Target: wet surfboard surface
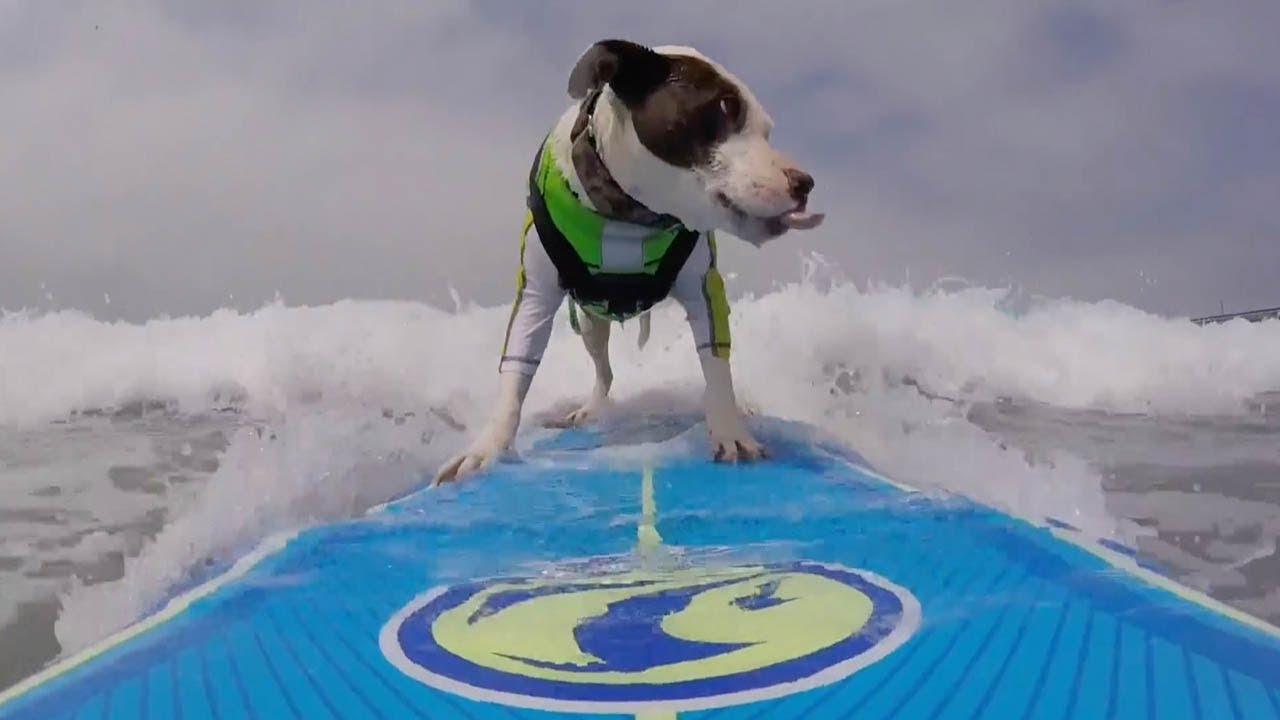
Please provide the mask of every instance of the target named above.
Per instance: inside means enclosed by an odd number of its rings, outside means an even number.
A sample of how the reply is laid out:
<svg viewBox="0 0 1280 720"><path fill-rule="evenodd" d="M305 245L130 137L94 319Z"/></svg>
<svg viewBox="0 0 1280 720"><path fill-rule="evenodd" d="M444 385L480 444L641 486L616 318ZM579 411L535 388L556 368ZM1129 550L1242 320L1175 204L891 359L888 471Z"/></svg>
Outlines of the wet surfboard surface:
<svg viewBox="0 0 1280 720"><path fill-rule="evenodd" d="M1126 547L1088 539L1063 522L1029 523L967 501L917 493L877 474L856 454L796 425L759 417L752 426L773 452L768 462L734 465L710 462L697 418L649 415L594 428L546 431L518 457L455 485L425 489L351 520L274 537L221 574L173 598L155 614L0 694L0 718L541 718L593 716L635 718L1280 718L1280 631L1176 584Z"/></svg>

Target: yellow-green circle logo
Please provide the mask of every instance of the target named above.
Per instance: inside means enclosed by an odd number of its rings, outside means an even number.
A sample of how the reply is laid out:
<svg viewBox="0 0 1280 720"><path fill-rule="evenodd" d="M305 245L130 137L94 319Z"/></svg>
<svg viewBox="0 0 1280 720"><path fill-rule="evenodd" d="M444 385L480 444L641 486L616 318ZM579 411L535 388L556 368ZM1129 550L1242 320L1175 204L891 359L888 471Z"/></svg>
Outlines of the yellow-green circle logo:
<svg viewBox="0 0 1280 720"><path fill-rule="evenodd" d="M384 655L403 672L433 687L475 699L537 709L583 712L638 712L646 709L693 710L738 704L779 696L835 682L889 654L919 627L920 605L908 591L868 572L831 564L804 562L727 568L578 575L566 578L498 578L432 589L410 602L383 627L380 640Z"/></svg>

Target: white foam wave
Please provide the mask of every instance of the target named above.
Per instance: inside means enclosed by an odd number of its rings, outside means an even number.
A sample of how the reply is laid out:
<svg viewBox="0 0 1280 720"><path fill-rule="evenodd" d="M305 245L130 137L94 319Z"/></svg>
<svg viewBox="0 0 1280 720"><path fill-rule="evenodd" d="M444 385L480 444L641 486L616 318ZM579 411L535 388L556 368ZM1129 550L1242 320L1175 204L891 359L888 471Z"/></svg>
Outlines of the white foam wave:
<svg viewBox="0 0 1280 720"><path fill-rule="evenodd" d="M846 282L821 282L812 270L805 280L765 295L741 299L733 305L736 371L749 391L820 380L833 367L854 371L864 378L912 378L933 393L953 397L1015 396L1063 407L1158 413L1232 413L1257 394L1280 389L1280 321L1195 326L1183 318L1164 318L1113 302L1044 301L1016 315L1006 310L1007 291L987 288L917 293L906 287L880 287L864 291ZM7 313L0 317L0 426L33 426L63 417L71 410L120 406L132 401L166 399L191 412L238 400L255 414L283 416L293 404L325 397L401 407L447 401L465 413L494 386L495 353L508 309L466 307L453 312L408 302L345 301L322 307L287 307L277 301L247 315L224 309L209 316L157 319L141 325L99 322L80 312ZM668 302L658 312L656 344L667 348L622 361L644 363L646 381L657 387L696 372L679 312ZM549 350L553 357L536 385L558 395L581 392L583 363L575 338L558 329ZM751 375L771 365L786 372L758 377ZM631 353L630 340L614 352Z"/></svg>
<svg viewBox="0 0 1280 720"><path fill-rule="evenodd" d="M166 525L151 545L126 561L124 578L110 584L74 585L66 597L55 629L65 652L83 647L123 626L160 601L175 586L185 581L188 572L206 562L227 561L250 550L261 538L319 521L351 516L404 492L419 481L444 444L434 434L442 423L438 418L389 421L379 415L355 414L349 410L305 409L267 428L243 427L233 436L218 469L205 485L200 501Z"/></svg>
<svg viewBox="0 0 1280 720"><path fill-rule="evenodd" d="M496 388L496 356L508 310L504 307L440 310L413 303L348 301L322 307L287 307L277 302L247 315L224 310L204 318L158 319L143 325L106 324L74 312L6 316L0 323L0 424L29 428L73 411L161 399L191 413L235 403L268 433L246 428L235 436L198 502L167 525L154 542L127 563L123 581L72 590L56 629L66 651L98 639L156 602L194 562L235 553L270 533L320 520L351 515L412 488L468 438L458 425L475 426L485 418ZM864 290L810 273L800 283L733 304L735 382L744 401L766 415L812 423L841 438L891 476L909 484L965 494L1034 520L1051 514L1103 536L1119 532L1104 505L1098 477L1084 462L1066 455L1033 460L1017 449L1007 448L965 418L965 401L1010 396L1062 406L1125 412L1238 413L1251 396L1280 388L1280 322L1197 327L1184 319L1161 318L1113 303L1045 301L1016 314L1008 311L1006 292L982 288L920 293L892 287ZM680 310L669 303L656 311L649 346L637 351L633 327L614 334L615 396L622 402L656 391L696 398L702 381ZM527 418L590 389L590 363L561 317L529 400Z"/></svg>

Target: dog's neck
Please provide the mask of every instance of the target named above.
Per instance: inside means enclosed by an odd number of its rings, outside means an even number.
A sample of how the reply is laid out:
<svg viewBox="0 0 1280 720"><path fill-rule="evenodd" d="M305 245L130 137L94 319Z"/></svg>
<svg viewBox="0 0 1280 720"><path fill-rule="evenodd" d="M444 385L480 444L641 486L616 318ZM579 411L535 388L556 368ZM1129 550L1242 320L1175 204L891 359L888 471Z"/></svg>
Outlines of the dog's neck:
<svg viewBox="0 0 1280 720"><path fill-rule="evenodd" d="M590 201L598 213L613 220L645 226L666 227L679 222L675 217L653 211L628 194L615 180L605 164L598 150L592 120L601 90L595 90L583 100L579 107L579 112L571 131L571 156L575 171Z"/></svg>

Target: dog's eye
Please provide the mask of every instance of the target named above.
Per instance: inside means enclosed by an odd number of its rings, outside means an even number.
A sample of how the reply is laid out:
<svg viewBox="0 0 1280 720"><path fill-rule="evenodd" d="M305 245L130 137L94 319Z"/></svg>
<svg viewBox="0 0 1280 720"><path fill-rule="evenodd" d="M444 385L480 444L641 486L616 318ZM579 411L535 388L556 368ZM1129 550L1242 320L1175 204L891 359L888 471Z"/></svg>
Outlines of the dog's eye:
<svg viewBox="0 0 1280 720"><path fill-rule="evenodd" d="M703 141L709 143L716 142L723 139L728 126L728 122L720 110L719 104L705 107L698 113L699 132Z"/></svg>
<svg viewBox="0 0 1280 720"><path fill-rule="evenodd" d="M736 96L725 96L718 99L712 104L706 105L699 114L700 129L703 139L707 142L715 142L723 140L735 130L740 124L741 102Z"/></svg>
<svg viewBox="0 0 1280 720"><path fill-rule="evenodd" d="M736 124L741 112L741 101L735 96L725 96L720 99L719 104L719 108L721 112L728 121L730 125Z"/></svg>

